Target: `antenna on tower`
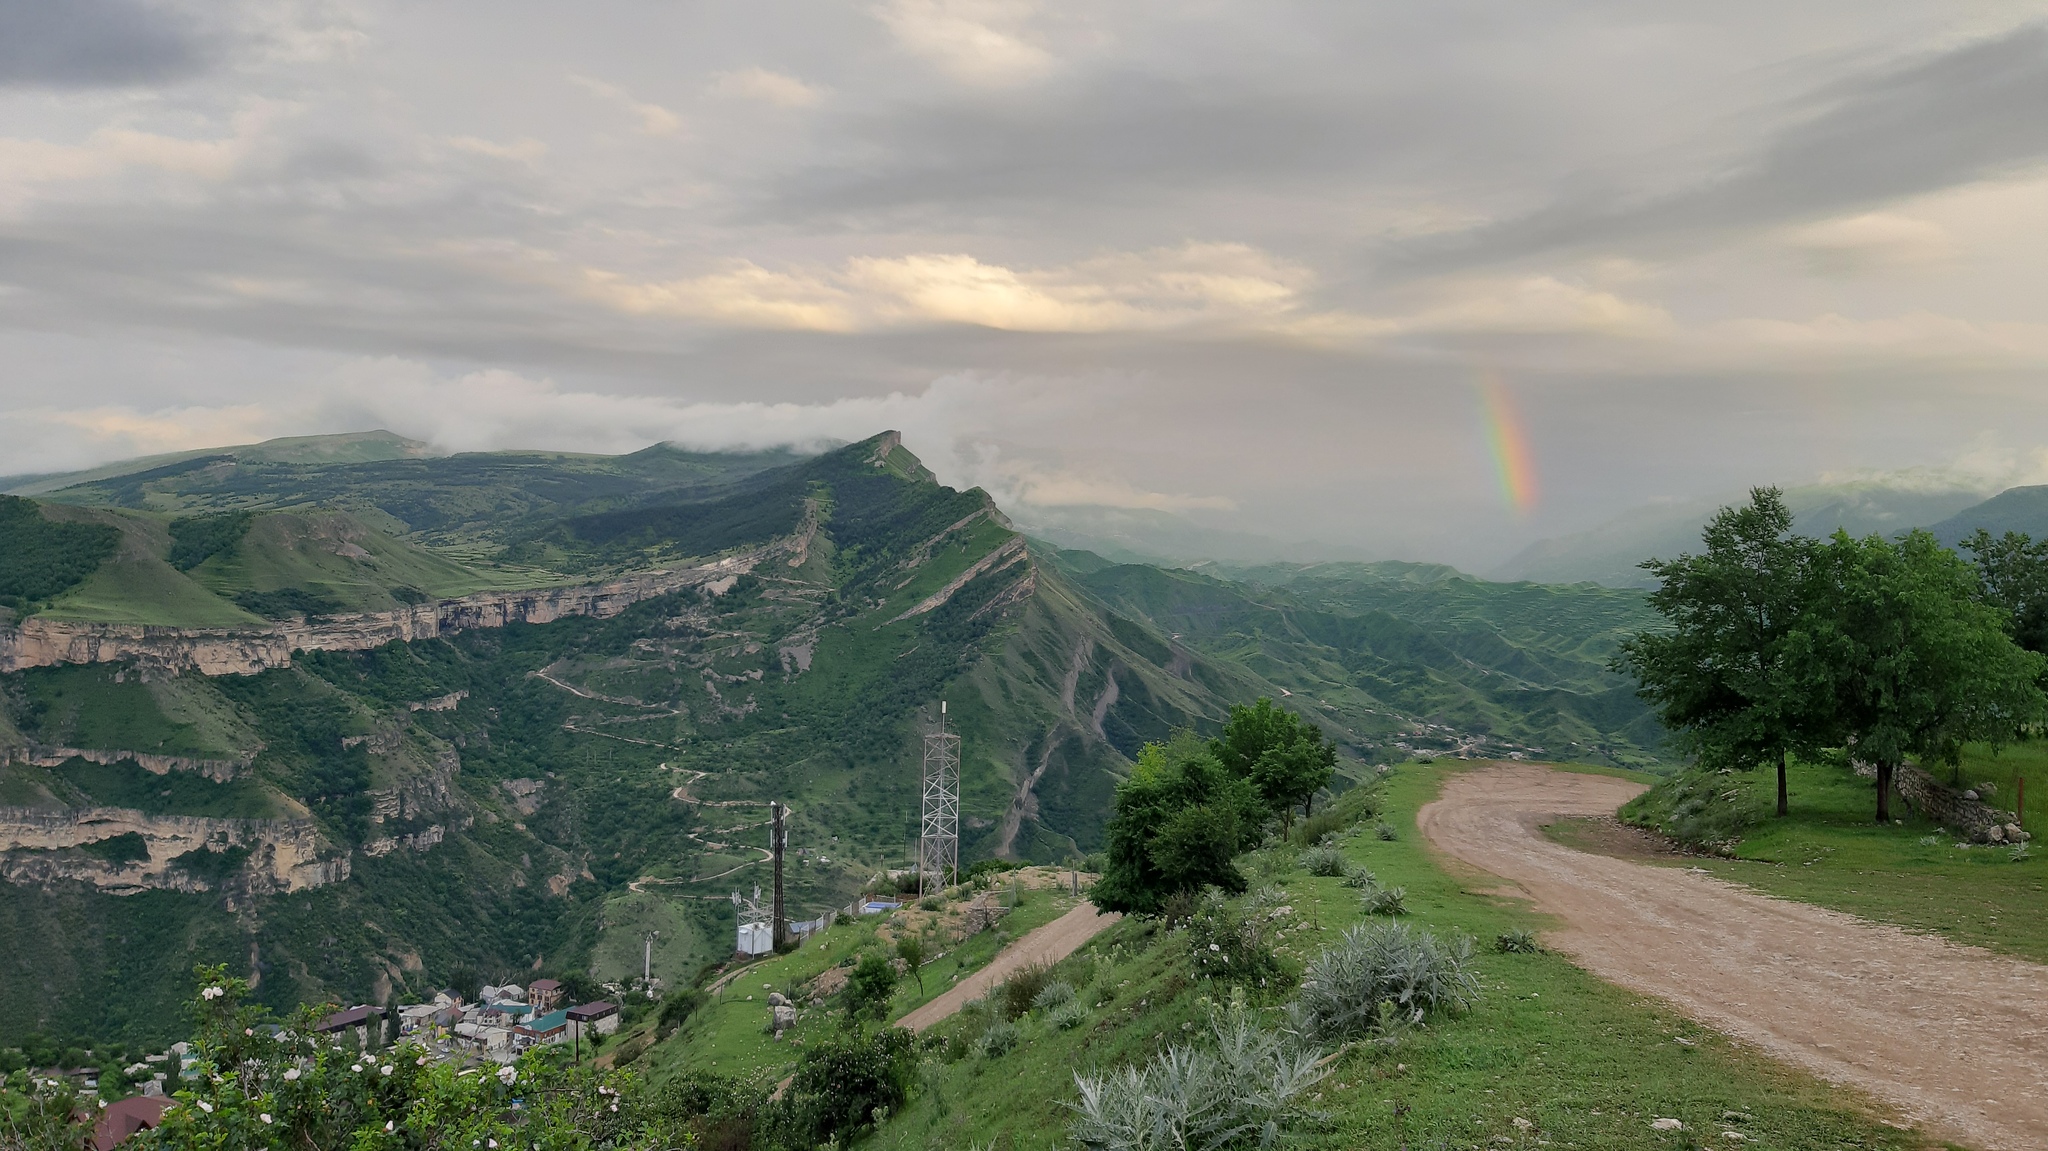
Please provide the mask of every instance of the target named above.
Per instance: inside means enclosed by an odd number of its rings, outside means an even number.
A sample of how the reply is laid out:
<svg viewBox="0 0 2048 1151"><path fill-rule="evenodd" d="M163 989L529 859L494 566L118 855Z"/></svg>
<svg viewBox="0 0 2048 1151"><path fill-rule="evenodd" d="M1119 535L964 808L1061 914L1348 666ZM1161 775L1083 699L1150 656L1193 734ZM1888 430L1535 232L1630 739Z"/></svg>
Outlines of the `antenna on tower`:
<svg viewBox="0 0 2048 1151"><path fill-rule="evenodd" d="M957 876L960 772L960 737L946 730L947 704L941 701L939 730L927 734L924 739L921 830L918 861L919 896L937 893Z"/></svg>

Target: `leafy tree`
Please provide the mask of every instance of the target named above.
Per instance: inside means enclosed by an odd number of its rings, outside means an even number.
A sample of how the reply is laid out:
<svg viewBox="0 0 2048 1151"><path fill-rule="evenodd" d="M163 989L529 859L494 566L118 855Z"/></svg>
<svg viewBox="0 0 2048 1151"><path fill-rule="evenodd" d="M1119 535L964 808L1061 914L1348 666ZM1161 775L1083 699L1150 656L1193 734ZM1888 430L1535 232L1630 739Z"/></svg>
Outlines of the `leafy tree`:
<svg viewBox="0 0 2048 1151"><path fill-rule="evenodd" d="M1336 749L1318 727L1276 706L1270 698L1260 697L1252 706L1234 705L1222 733L1209 745L1214 756L1232 773L1251 780L1268 807L1283 820L1283 830L1291 824L1294 806L1299 805L1305 817L1311 814L1314 795L1327 784L1335 769Z"/></svg>
<svg viewBox="0 0 2048 1151"><path fill-rule="evenodd" d="M1981 528L1962 545L1973 553L1984 600L2009 613L2009 632L2019 645L2032 652L2048 652L2048 539L2037 542L2024 533L2009 532L1997 539Z"/></svg>
<svg viewBox="0 0 2048 1151"><path fill-rule="evenodd" d="M2017 646L2006 633L2007 613L1978 598L1979 581L1970 566L1924 531L1914 531L1896 542L1874 535L1858 540L1840 531L1815 553L1814 600L1805 625L1793 640L1812 681L1824 690L1826 728L1857 758L1876 765L1878 822L1890 822L1889 796L1896 767L1908 757L1957 767L1966 741L2007 741L2048 712L2048 700L2038 685L2048 658Z"/></svg>
<svg viewBox="0 0 2048 1151"><path fill-rule="evenodd" d="M886 1019L897 984L897 976L894 968L887 958L880 953L870 952L862 957L850 973L845 990L846 1011L851 1020L871 1019L878 1022Z"/></svg>
<svg viewBox="0 0 2048 1151"><path fill-rule="evenodd" d="M1256 842L1267 807L1251 781L1229 771L1205 743L1183 732L1166 744L1150 743L1142 749L1130 778L1118 787L1106 834L1105 869L1092 891L1095 902L1104 909L1150 915L1158 913L1169 896L1213 885L1232 892L1243 892L1247 883L1231 860Z"/></svg>
<svg viewBox="0 0 2048 1151"><path fill-rule="evenodd" d="M829 1037L807 1048L783 1098L771 1105L768 1123L774 1144L790 1148L810 1148L832 1143L844 1145L863 1130L879 1125L907 1100L916 1071L915 1043L910 1031L888 1027L871 1033L855 1030Z"/></svg>
<svg viewBox="0 0 2048 1151"><path fill-rule="evenodd" d="M922 967L925 962L925 947L922 937L906 931L896 942L896 952L918 984L920 993L923 994Z"/></svg>
<svg viewBox="0 0 2048 1151"><path fill-rule="evenodd" d="M1613 666L1637 679L1639 695L1656 708L1661 720L1699 760L1750 769L1760 762L1777 761L1777 814L1788 814L1787 760L1806 733L1816 730L1806 713L1811 696L1789 639L1801 623L1814 541L1791 534L1792 516L1777 488L1757 488L1746 506L1721 508L1703 529L1703 553L1642 564L1659 582L1649 601L1667 620L1668 630L1642 633L1624 642Z"/></svg>
<svg viewBox="0 0 2048 1151"><path fill-rule="evenodd" d="M45 518L41 506L31 500L0 495L0 607L8 607L25 614L88 578L117 549L120 531L110 525L85 522L65 522Z"/></svg>

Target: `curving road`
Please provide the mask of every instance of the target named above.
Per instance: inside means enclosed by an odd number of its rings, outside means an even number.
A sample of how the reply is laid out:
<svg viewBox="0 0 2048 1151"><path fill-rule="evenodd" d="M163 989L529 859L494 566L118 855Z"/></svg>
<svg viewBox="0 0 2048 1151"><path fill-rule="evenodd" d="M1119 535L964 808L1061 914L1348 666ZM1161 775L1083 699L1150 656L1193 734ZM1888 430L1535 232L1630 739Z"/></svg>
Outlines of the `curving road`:
<svg viewBox="0 0 2048 1151"><path fill-rule="evenodd" d="M1060 917L1039 927L1012 943L989 963L938 996L903 1016L894 1025L918 1032L949 1017L1023 967L1031 964L1050 965L1064 958L1123 917L1118 913L1102 913L1091 903L1085 901Z"/></svg>
<svg viewBox="0 0 2048 1151"><path fill-rule="evenodd" d="M1893 1105L1929 1131L1986 1151L2037 1151L2048 1146L2048 968L1757 893L1698 872L1577 852L1546 839L1537 828L1556 817L1608 814L1643 789L1633 781L1504 763L1456 774L1418 815L1420 829L1433 848L1507 881L1565 925L1545 935L1546 943L1605 980L1669 1001L1693 1017L1832 1082L1854 1086Z"/></svg>

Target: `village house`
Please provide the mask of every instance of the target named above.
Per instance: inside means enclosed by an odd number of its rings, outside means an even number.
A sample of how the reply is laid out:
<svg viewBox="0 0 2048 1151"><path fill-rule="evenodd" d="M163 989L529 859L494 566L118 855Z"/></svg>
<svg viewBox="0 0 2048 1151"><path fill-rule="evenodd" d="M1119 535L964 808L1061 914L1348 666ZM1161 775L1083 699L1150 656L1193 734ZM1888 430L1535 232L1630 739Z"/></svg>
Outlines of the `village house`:
<svg viewBox="0 0 2048 1151"><path fill-rule="evenodd" d="M609 1035L617 1031L621 1021L620 1008L615 1004L600 1001L567 1009L565 1014L572 1040L578 1040L594 1035Z"/></svg>

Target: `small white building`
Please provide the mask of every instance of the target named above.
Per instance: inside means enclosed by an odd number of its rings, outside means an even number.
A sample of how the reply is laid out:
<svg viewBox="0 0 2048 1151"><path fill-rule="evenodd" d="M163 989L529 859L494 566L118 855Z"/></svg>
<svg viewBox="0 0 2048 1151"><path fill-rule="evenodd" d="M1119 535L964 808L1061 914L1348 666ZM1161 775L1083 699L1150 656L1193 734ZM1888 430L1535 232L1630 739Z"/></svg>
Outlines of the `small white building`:
<svg viewBox="0 0 2048 1151"><path fill-rule="evenodd" d="M741 954L749 956L758 956L773 951L774 945L772 924L767 922L743 922L738 925L736 950Z"/></svg>

